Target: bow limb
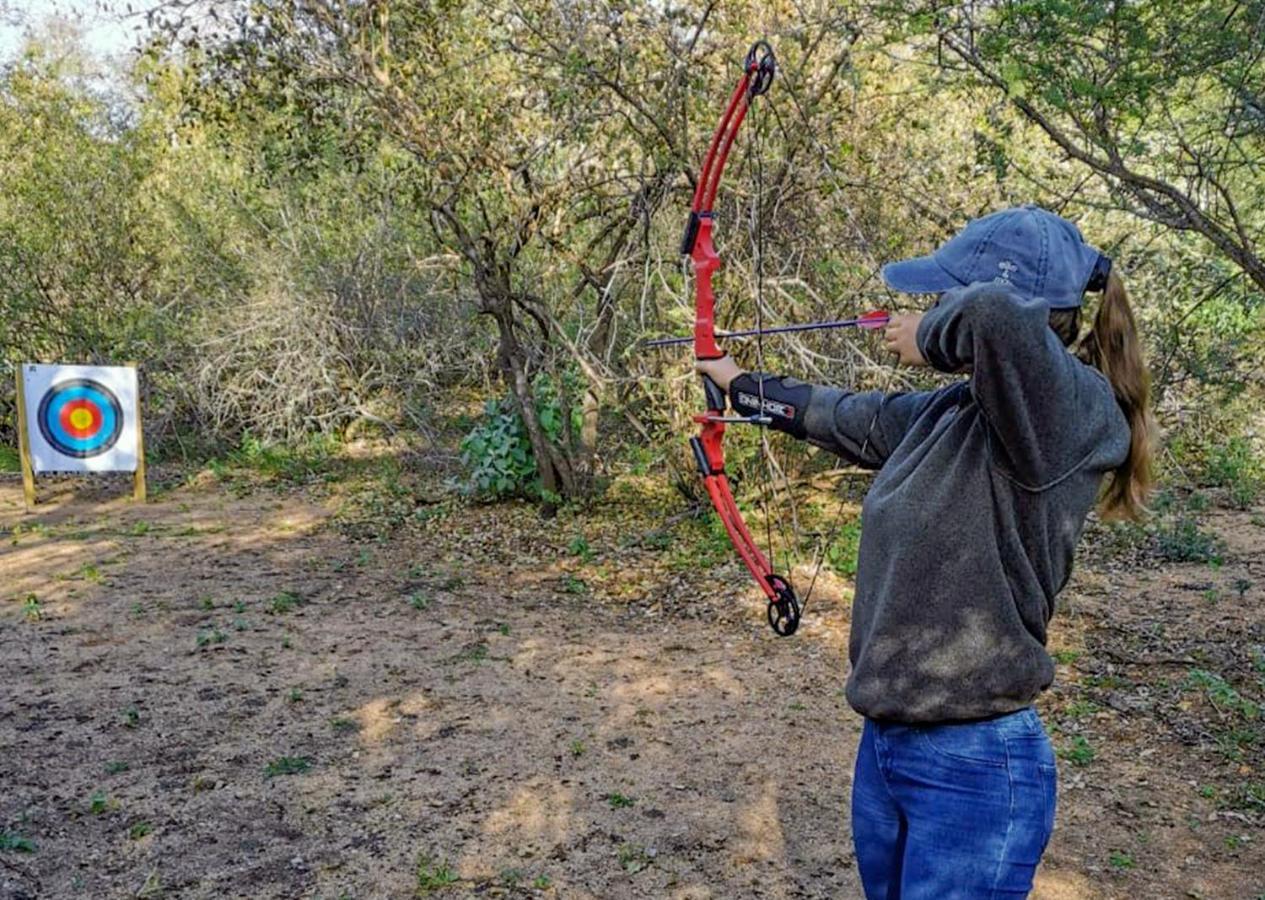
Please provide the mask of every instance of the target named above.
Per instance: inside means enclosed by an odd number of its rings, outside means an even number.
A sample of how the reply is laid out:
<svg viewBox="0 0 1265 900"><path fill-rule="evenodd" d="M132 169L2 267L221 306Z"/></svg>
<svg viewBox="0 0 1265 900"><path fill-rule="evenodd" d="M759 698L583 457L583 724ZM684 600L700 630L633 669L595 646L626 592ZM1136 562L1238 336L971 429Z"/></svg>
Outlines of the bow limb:
<svg viewBox="0 0 1265 900"><path fill-rule="evenodd" d="M694 192L690 214L682 240L681 252L693 261L696 311L693 337L696 360L718 359L724 354L716 341L713 278L722 263L713 243L714 216L712 209L727 159L753 99L768 90L776 68L772 50L765 42L756 42L747 53L742 76L731 95L709 145ZM734 500L724 468L723 438L725 430L726 395L712 379L702 376L707 412L695 417L702 432L689 440L704 487L736 552L767 598L769 624L778 635L789 636L798 628L801 608L793 589L786 579L774 573L766 555L759 549Z"/></svg>

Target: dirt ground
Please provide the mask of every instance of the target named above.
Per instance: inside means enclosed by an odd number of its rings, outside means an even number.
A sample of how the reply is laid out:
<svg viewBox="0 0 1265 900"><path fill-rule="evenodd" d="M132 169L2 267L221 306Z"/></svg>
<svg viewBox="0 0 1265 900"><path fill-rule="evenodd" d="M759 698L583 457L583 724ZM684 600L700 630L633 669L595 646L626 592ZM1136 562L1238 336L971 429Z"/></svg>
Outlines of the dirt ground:
<svg viewBox="0 0 1265 900"><path fill-rule="evenodd" d="M170 488L139 508L104 490L49 486L37 515L23 515L19 482L7 477L0 495L0 897L390 898L416 895L599 898L859 898L848 820L849 781L860 721L842 699L848 621L845 586L812 608L795 639L776 639L735 567L727 563L699 587L665 587L660 544L621 546L618 525L586 532L584 545L524 505L464 506L383 541L355 542L331 523L331 503L303 491L231 491L215 481ZM1229 544L1224 564L1129 564L1089 551L1052 629L1060 673L1040 706L1061 751L1058 827L1039 877L1036 898L1253 898L1265 896L1265 750L1245 698L1263 693L1265 636L1265 522L1250 513L1210 511L1206 523Z"/></svg>

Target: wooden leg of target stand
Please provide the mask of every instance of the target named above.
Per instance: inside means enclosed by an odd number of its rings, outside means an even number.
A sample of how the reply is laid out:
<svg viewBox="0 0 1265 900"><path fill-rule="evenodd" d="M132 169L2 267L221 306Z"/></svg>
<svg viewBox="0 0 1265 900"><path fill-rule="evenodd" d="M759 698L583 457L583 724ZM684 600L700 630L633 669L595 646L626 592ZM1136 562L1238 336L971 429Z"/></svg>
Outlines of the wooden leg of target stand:
<svg viewBox="0 0 1265 900"><path fill-rule="evenodd" d="M36 495L33 469L30 457L23 374L21 364L16 367L16 391L18 430L19 458L22 477L25 506L28 512L32 511L36 504Z"/></svg>
<svg viewBox="0 0 1265 900"><path fill-rule="evenodd" d="M143 433L141 407L141 400L138 368L136 363L129 363L130 367L137 371L136 382L136 404L135 408L136 422L136 447L137 459L134 477L133 493L135 502L145 503L147 496L144 440Z"/></svg>

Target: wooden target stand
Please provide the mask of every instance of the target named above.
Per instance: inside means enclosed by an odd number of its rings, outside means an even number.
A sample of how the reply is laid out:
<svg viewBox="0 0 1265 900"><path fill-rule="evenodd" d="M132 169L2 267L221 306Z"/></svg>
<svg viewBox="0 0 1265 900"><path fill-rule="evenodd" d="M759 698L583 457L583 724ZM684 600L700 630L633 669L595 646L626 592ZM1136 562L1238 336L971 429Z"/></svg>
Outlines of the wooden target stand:
<svg viewBox="0 0 1265 900"><path fill-rule="evenodd" d="M22 369L20 364L16 369L16 404L17 408L19 455L25 506L28 512L33 511L37 503L35 473L31 457L27 413L27 401ZM135 409L136 429L136 466L133 472L133 500L143 504L147 499L145 457L141 409L138 396ZM127 368L138 369L137 363L128 363Z"/></svg>

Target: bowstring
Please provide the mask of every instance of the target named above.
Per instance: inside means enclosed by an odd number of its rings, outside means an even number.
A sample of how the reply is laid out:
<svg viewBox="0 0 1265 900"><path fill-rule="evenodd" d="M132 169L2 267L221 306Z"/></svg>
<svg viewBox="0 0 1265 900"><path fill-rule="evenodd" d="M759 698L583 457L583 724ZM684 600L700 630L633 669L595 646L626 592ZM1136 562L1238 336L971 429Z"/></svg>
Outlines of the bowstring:
<svg viewBox="0 0 1265 900"><path fill-rule="evenodd" d="M746 136L747 162L753 172L755 187L749 206L748 229L754 255L756 313L755 314L757 371L765 372L764 337L764 272L766 249L764 225L764 162L765 140L763 115L758 104L751 112L752 122ZM777 546L773 539L773 516L770 509L770 489L778 502L778 478L782 479L784 492L791 497L791 521L797 524L798 516L789 487L785 468L778 464L773 456L768 426L759 426L761 453L767 476L761 483L760 497L771 575L777 568ZM793 589L791 543L787 536L784 518L778 517L779 536L785 565L781 567L782 576ZM761 377L757 382L760 415L764 415L765 394L764 381Z"/></svg>
<svg viewBox="0 0 1265 900"><path fill-rule="evenodd" d="M846 199L843 187L833 169L829 164L826 150L817 134L805 126L802 131L806 134L821 160L823 171L834 184L835 193L856 236L860 247L873 269L870 276L879 269L879 264L871 246ZM842 518L845 501L841 491L836 500L837 505L826 540L818 542L812 575L807 589L801 599L801 616L806 609L831 546L837 541L844 529ZM858 455L864 459L870 448L874 430L885 405L896 373L896 365L888 364L883 386L880 391L881 396L870 421ZM803 119L803 112L791 87L784 79L787 94ZM778 106L770 101L770 113L778 119ZM890 301L897 299L891 290L883 284L883 288Z"/></svg>

